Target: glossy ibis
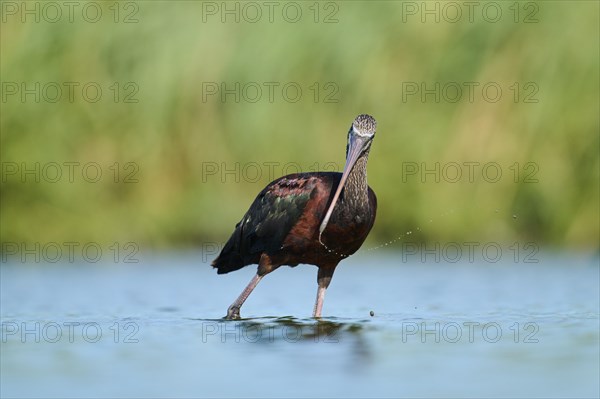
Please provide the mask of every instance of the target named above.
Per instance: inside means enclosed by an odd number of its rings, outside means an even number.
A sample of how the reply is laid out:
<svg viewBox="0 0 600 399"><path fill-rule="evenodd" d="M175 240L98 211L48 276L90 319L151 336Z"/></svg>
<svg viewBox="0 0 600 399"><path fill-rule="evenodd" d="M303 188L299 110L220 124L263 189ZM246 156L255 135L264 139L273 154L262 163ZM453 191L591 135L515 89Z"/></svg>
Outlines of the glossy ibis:
<svg viewBox="0 0 600 399"><path fill-rule="evenodd" d="M240 295L228 309L227 319L236 319L240 317L240 308L262 278L282 265L295 266L301 263L316 265L318 269L318 290L313 316L320 317L326 289L329 285L335 269L340 261L356 252L364 242L374 223L377 207L375 194L368 185L366 169L369 151L376 131L376 120L368 115L359 115L353 122L348 134L344 173L330 172L300 173L285 176L273 181L260 192L240 222L219 255L211 264L221 275L251 264L258 264L257 273Z"/></svg>

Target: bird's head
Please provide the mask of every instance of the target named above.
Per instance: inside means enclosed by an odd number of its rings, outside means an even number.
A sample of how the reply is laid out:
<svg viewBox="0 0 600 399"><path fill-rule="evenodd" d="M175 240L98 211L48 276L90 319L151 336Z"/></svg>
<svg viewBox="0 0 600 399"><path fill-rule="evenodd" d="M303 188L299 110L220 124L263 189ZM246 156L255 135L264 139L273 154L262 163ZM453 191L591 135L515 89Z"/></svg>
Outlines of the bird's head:
<svg viewBox="0 0 600 399"><path fill-rule="evenodd" d="M350 173L357 161L363 154L368 154L372 141L375 136L377 122L372 116L365 114L361 114L355 118L348 133L348 142L346 152L346 161L340 182L327 212L320 226L319 231L322 234L328 223L336 203Z"/></svg>
<svg viewBox="0 0 600 399"><path fill-rule="evenodd" d="M361 114L356 117L352 124L348 133L348 142L346 152L347 160L349 155L355 150L357 153L357 158L363 153L369 150L372 141L375 135L377 124L376 120L372 116L365 114Z"/></svg>

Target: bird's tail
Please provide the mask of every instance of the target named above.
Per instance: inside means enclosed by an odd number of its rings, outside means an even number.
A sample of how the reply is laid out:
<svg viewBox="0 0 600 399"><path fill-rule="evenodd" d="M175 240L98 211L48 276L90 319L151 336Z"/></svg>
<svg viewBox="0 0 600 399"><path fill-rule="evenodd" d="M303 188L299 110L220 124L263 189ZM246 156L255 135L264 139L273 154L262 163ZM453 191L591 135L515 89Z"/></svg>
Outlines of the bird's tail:
<svg viewBox="0 0 600 399"><path fill-rule="evenodd" d="M216 269L218 274L223 274L240 269L247 265L247 264L242 257L239 252L232 237L225 245L223 249L219 255L211 264Z"/></svg>

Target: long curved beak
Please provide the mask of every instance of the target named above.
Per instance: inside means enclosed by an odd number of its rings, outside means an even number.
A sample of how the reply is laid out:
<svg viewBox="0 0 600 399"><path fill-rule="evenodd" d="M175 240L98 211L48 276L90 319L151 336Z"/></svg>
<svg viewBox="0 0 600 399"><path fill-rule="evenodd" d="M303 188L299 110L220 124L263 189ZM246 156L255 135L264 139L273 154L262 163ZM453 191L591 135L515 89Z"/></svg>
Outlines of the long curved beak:
<svg viewBox="0 0 600 399"><path fill-rule="evenodd" d="M342 176L332 201L322 222L319 229L319 240L328 223L334 208L351 170L369 141L369 139L361 137L356 134L350 134L348 154Z"/></svg>

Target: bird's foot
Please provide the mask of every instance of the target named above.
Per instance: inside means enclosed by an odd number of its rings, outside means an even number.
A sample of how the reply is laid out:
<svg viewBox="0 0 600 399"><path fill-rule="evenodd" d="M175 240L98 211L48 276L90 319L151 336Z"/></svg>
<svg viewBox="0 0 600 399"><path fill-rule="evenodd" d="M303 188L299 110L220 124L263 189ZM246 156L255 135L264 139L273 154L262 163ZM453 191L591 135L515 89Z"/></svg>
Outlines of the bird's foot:
<svg viewBox="0 0 600 399"><path fill-rule="evenodd" d="M240 315L240 308L232 305L228 309L226 319L229 320L236 320L241 318Z"/></svg>

